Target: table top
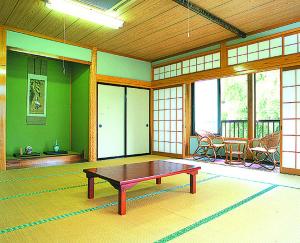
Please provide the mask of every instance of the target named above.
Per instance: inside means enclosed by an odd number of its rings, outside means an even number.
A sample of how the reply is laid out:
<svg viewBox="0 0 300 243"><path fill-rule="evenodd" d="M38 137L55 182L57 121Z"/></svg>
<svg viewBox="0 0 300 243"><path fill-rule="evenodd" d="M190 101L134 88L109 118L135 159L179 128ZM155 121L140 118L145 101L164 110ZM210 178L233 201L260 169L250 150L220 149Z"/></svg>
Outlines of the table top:
<svg viewBox="0 0 300 243"><path fill-rule="evenodd" d="M241 140L225 140L224 143L227 144L245 144L248 142Z"/></svg>
<svg viewBox="0 0 300 243"><path fill-rule="evenodd" d="M116 166L105 167L85 169L83 171L88 174L97 177L122 184L125 184L131 182L136 182L160 177L188 172L197 169L201 169L200 165L191 165L171 162L160 160L156 161L152 161L132 164L127 164Z"/></svg>

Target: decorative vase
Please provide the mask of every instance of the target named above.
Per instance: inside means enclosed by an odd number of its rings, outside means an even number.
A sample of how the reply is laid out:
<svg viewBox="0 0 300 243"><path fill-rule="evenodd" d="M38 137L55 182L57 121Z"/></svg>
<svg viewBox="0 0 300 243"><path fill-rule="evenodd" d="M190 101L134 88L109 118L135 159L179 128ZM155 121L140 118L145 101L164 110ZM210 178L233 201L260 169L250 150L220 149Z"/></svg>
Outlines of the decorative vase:
<svg viewBox="0 0 300 243"><path fill-rule="evenodd" d="M54 146L53 145L54 152L57 152L55 153L59 152L60 147L59 146L57 142L57 139Z"/></svg>
<svg viewBox="0 0 300 243"><path fill-rule="evenodd" d="M32 154L32 147L30 146L26 146L25 149L25 153L29 155L30 154Z"/></svg>

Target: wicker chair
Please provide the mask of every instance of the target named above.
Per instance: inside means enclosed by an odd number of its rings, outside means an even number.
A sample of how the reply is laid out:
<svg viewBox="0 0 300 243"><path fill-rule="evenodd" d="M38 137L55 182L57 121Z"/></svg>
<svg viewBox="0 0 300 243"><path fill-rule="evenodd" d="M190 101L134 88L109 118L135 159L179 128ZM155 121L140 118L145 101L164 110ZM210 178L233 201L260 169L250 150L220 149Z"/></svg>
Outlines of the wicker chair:
<svg viewBox="0 0 300 243"><path fill-rule="evenodd" d="M196 134L198 142L198 145L192 157L196 160L206 158L212 162L216 160L218 151L225 146L223 137L214 135L214 134L207 131L200 131L200 132Z"/></svg>
<svg viewBox="0 0 300 243"><path fill-rule="evenodd" d="M278 162L275 157L279 155L278 148L280 140L280 136L279 132L276 132L259 139L253 139L249 141L248 146L248 150L251 154L253 157L253 162L249 165L244 165L248 167L249 167L253 165L254 164L258 164L263 167L269 170L273 170ZM266 166L268 165L263 164L263 162L267 162L272 163L271 167Z"/></svg>

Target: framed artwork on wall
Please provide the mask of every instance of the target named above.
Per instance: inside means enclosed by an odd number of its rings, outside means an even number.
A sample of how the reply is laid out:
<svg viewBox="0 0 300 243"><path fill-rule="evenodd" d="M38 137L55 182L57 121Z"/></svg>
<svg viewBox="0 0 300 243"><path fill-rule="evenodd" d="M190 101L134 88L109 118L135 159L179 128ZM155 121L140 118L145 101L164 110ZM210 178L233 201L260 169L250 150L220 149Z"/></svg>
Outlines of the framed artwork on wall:
<svg viewBox="0 0 300 243"><path fill-rule="evenodd" d="M27 93L27 124L37 124L41 125L46 123L46 117L47 89L47 76L41 75L32 74L28 74Z"/></svg>

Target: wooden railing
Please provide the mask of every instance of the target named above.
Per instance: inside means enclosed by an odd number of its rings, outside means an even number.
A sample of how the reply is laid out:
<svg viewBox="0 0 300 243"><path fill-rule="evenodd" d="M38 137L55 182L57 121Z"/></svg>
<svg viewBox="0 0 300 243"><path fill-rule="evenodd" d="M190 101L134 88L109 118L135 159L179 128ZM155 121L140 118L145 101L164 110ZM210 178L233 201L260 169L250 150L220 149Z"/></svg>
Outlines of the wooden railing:
<svg viewBox="0 0 300 243"><path fill-rule="evenodd" d="M227 137L232 137L247 138L248 134L248 121L246 120L222 120L221 123L221 132L222 136ZM279 131L280 127L280 120L257 120L255 126L256 133L256 138L260 138L276 131Z"/></svg>

